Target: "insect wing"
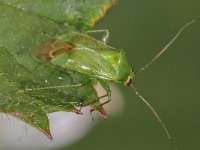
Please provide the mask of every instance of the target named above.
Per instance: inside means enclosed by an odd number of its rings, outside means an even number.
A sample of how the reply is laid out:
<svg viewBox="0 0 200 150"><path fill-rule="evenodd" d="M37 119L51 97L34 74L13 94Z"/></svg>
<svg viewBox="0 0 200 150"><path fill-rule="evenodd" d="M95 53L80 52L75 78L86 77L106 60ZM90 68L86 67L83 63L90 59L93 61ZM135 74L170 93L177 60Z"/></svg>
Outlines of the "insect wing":
<svg viewBox="0 0 200 150"><path fill-rule="evenodd" d="M68 42L78 47L83 47L88 48L92 50L98 50L107 51L114 50L116 49L112 47L107 45L101 41L97 40L94 38L90 36L89 36L86 34L75 32L70 32L70 33L62 35L57 37L57 39Z"/></svg>
<svg viewBox="0 0 200 150"><path fill-rule="evenodd" d="M114 48L107 45L106 44L91 37L86 34L85 34L74 32L68 34L62 35L57 38L60 40L65 41L73 45L75 47L65 54L67 56L61 56L58 58L51 61L55 64L57 64L61 65L65 64L65 67L82 73L87 75L96 77L96 78L109 80L114 81L122 82L126 81L128 76L130 73L130 67L123 51L121 49L120 51ZM58 61L62 61L63 62L58 63ZM64 58L60 59L62 58L60 57L66 57Z"/></svg>
<svg viewBox="0 0 200 150"><path fill-rule="evenodd" d="M109 80L113 80L113 78L116 74L116 72L115 70L108 60L107 60L99 53L98 52L88 48L80 46L73 48L72 50L57 57L51 60L52 63L58 65L63 66L61 67L67 68L71 70L74 70L89 76L104 79Z"/></svg>

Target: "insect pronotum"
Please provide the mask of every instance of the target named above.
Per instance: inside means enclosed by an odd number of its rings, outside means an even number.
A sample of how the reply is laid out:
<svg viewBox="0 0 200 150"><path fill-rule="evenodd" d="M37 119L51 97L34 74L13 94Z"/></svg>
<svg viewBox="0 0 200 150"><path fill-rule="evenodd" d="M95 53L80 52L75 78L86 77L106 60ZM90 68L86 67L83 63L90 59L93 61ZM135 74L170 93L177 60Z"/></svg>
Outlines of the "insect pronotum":
<svg viewBox="0 0 200 150"><path fill-rule="evenodd" d="M187 27L195 21L194 19L183 26L170 41L152 60L143 67L136 72L134 72L128 62L125 52L122 50L118 50L106 44L109 37L109 33L108 30L95 30L82 33L75 32L71 32L54 38L52 43L48 46L46 50L42 49L39 50L38 57L41 59L46 60L55 65L59 65L66 69L76 71L88 77L92 80L97 80L102 86L105 90L108 96L108 100L102 104L98 106L92 104L89 106L93 107L90 111L97 110L103 115L106 116L107 114L102 106L110 101L110 97L111 93L109 86L109 82L116 82L123 85L127 87L131 87L134 91L137 96L147 105L157 119L160 124L164 130L169 140L172 141L172 138L168 130L158 114L155 110L150 104L137 90L133 85L132 82L134 80L135 74L139 73L143 71L147 68L160 57L177 38L183 31ZM35 90L39 90L56 88L68 88L72 87L81 86L81 85L73 85L44 87L32 89L26 89L23 91L18 92L26 92ZM105 36L103 38L101 42L89 36L89 33L96 33L99 32L104 32ZM176 148L175 144L174 146L175 150Z"/></svg>

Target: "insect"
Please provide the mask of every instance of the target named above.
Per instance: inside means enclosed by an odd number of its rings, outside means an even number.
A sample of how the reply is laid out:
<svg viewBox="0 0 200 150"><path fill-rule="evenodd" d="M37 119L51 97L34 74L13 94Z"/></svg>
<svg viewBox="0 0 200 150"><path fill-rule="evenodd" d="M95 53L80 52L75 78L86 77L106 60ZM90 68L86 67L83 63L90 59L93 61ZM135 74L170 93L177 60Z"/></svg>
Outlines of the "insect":
<svg viewBox="0 0 200 150"><path fill-rule="evenodd" d="M40 51L39 56L42 59L48 60L51 64L57 65L70 70L76 71L86 76L91 80L95 80L99 82L105 90L109 99L104 103L97 106L92 104L90 105L94 108L90 111L97 110L104 116L108 114L102 109L102 106L110 101L110 97L111 93L109 86L109 82L115 82L123 85L127 87L132 87L138 97L148 106L155 116L163 128L167 135L170 140L172 140L171 136L165 125L162 121L158 114L145 98L142 97L132 83L136 74L144 70L161 56L176 39L182 32L185 28L194 22L194 20L184 25L182 28L181 28L170 42L156 55L151 61L138 71L134 72L128 62L125 51L117 49L107 45L107 41L109 37L109 32L106 30L97 30L80 33L76 32L72 32L56 37L53 42L49 47L48 52ZM91 33L96 33L101 32L106 33L101 42L100 41L88 35Z"/></svg>

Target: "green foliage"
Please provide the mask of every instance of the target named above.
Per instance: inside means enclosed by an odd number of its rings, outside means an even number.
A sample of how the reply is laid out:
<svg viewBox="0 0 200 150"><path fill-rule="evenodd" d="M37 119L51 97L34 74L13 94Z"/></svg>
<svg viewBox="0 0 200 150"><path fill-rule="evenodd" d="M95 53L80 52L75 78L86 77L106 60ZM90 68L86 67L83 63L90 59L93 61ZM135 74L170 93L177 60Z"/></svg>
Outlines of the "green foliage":
<svg viewBox="0 0 200 150"><path fill-rule="evenodd" d="M44 44L49 42L57 35L65 33L73 29L80 30L87 29L93 26L94 24L105 12L113 3L113 0L88 0L84 1L76 0L51 0L47 1L39 0L30 1L26 0L0 0L0 22L1 26L0 31L0 110L2 112L10 114L15 116L38 129L47 135L47 137L51 138L47 113L58 111L65 111L69 112L73 111L79 113L75 106L82 106L90 104L95 105L98 101L98 96L89 79L85 76L76 72L65 70L42 60L37 58L37 52ZM62 86L66 88L59 88Z"/></svg>

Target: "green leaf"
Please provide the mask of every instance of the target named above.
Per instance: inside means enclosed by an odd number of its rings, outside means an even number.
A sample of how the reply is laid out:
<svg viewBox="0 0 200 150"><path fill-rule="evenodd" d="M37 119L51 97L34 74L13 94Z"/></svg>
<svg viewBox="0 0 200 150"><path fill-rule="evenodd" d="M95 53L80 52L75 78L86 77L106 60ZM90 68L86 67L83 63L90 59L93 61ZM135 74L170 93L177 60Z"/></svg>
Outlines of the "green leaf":
<svg viewBox="0 0 200 150"><path fill-rule="evenodd" d="M80 112L75 108L89 105L94 106L99 104L98 96L90 80L87 76L55 66L38 58L37 53L39 49L47 43L51 41L54 36L65 33L75 28L77 30L87 29L93 26L94 24L114 2L113 0L49 0L48 2L43 0L36 0L32 1L26 0L0 0L0 59L0 111L6 113L13 115L33 126L47 135L48 138L52 138L50 132L49 123L47 113L59 111L75 112L78 113Z"/></svg>
<svg viewBox="0 0 200 150"><path fill-rule="evenodd" d="M44 0L36 0L32 1L28 0L0 0L3 3L21 10L26 11L41 17L44 17L53 21L59 24L68 24L76 27L77 28L83 28L85 29L89 27L89 28L94 26L95 22L104 16L105 12L114 4L116 0L48 0L48 2Z"/></svg>

